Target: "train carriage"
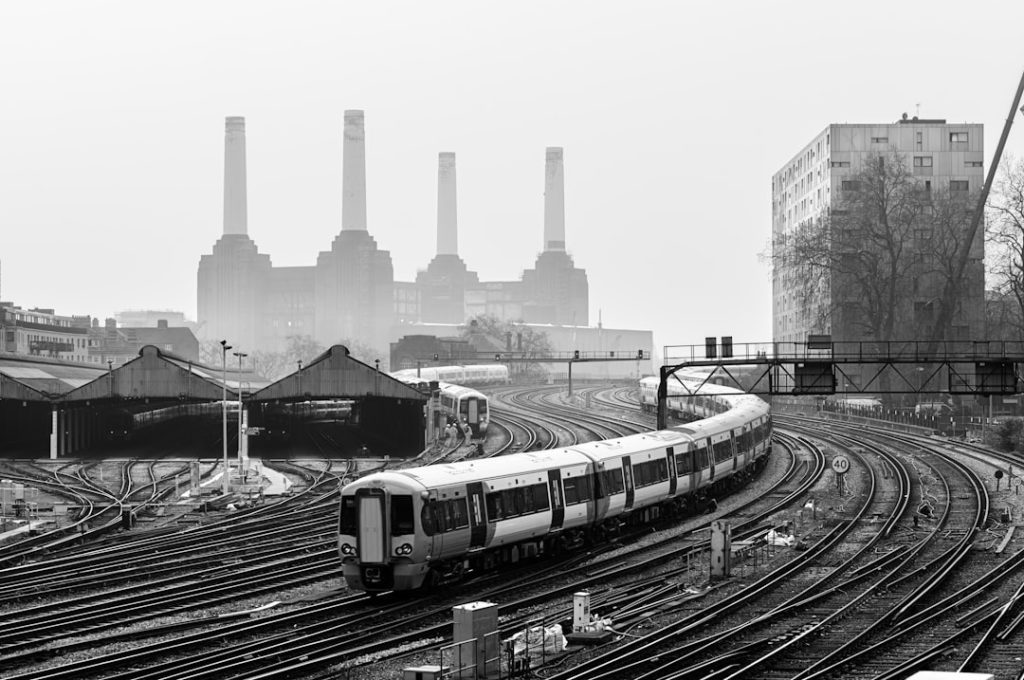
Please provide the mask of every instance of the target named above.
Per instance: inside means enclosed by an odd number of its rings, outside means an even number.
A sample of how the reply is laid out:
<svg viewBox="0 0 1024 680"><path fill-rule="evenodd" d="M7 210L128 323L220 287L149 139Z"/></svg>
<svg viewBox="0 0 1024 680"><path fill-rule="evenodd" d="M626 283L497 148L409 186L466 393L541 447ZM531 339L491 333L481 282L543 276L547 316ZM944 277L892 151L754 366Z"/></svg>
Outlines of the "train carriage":
<svg viewBox="0 0 1024 680"><path fill-rule="evenodd" d="M440 410L446 420L469 425L474 436L479 437L486 436L490 421L489 400L487 396L471 387L445 382L437 382L440 395ZM429 390L429 384L434 378L418 378L408 375L409 371L399 371L392 374L397 380L421 390Z"/></svg>

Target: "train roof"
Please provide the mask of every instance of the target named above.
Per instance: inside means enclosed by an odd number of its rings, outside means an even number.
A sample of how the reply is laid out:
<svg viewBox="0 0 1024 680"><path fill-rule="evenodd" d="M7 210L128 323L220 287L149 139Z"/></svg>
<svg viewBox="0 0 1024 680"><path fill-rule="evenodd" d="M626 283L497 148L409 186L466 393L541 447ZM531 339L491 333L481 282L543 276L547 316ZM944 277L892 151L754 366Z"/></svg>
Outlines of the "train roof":
<svg viewBox="0 0 1024 680"><path fill-rule="evenodd" d="M477 397L486 398L481 392L471 387L457 385L445 383L441 383L440 386L443 391L447 394L454 397L479 396Z"/></svg>
<svg viewBox="0 0 1024 680"><path fill-rule="evenodd" d="M576 464L585 465L592 461L581 453L565 449L551 449L547 450L513 454L492 458L468 460L455 463L426 466L370 475L352 483L357 485L363 482L418 483L427 488L434 488L456 483L463 484L476 480L492 479L507 475L523 475Z"/></svg>

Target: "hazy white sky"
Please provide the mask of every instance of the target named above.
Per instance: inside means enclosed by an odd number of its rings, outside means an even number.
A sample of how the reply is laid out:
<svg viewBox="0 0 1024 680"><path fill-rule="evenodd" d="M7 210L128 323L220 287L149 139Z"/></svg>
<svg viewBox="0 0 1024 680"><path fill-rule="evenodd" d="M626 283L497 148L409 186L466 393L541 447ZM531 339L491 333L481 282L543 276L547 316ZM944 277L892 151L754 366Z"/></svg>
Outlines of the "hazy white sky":
<svg viewBox="0 0 1024 680"><path fill-rule="evenodd" d="M0 297L18 304L102 317L127 308L178 309L195 316L197 264L221 234L224 116L246 116L250 235L276 265L312 265L340 229L343 110L365 109L369 231L392 256L397 280L412 280L435 254L437 152L457 152L460 255L485 280L516 280L542 248L544 147L565 147L567 249L589 275L592 324L601 309L605 326L654 329L656 345L700 343L705 335L733 335L736 343L771 340L770 270L758 259L770 239L770 176L830 122L893 122L904 112L986 125L986 159L991 158L1024 63L1024 2L526 2L66 2L11 1L0 4ZM1024 118L1018 117L1007 150L1024 155Z"/></svg>

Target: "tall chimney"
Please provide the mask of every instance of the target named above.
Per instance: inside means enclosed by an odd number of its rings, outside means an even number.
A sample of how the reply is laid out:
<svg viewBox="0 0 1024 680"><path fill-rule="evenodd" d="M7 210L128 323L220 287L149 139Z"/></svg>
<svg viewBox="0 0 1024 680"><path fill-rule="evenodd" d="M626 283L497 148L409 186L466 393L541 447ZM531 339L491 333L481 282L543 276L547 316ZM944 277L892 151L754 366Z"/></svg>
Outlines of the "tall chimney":
<svg viewBox="0 0 1024 680"><path fill-rule="evenodd" d="M563 164L563 149L559 147L547 147L546 152L545 197L544 228L544 251L565 251L565 244L564 181Z"/></svg>
<svg viewBox="0 0 1024 680"><path fill-rule="evenodd" d="M244 117L226 117L224 178L224 201L223 234L245 234L247 230L247 194L245 132Z"/></svg>
<svg viewBox="0 0 1024 680"><path fill-rule="evenodd" d="M437 255L458 255L456 174L455 153L442 151L439 155L438 178L437 218Z"/></svg>
<svg viewBox="0 0 1024 680"><path fill-rule="evenodd" d="M360 110L345 110L344 116L342 230L367 230L366 205L364 112Z"/></svg>

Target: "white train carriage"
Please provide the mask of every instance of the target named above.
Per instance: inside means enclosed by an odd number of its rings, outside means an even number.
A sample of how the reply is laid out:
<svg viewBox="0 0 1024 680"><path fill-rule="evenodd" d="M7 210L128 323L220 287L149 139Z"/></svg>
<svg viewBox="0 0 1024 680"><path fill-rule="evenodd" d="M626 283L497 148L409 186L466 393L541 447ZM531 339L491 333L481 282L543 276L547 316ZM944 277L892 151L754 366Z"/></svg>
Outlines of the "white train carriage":
<svg viewBox="0 0 1024 680"><path fill-rule="evenodd" d="M446 465L431 466L369 475L346 486L342 496L338 543L345 579L355 589L376 591L419 588L433 571L434 579L450 579L475 566L488 567L500 561L511 561L543 551L545 542L564 528L578 527L588 522L587 513L566 512L563 479L585 478L592 462L586 456L563 450L548 450Z"/></svg>
<svg viewBox="0 0 1024 680"><path fill-rule="evenodd" d="M461 424L468 423L475 437L484 437L488 429L490 418L488 397L473 388L445 382L437 382L440 393L440 410L444 417L443 421L436 425L443 427L446 421L456 421ZM398 380L421 390L429 389L429 380L407 376L403 370L390 375Z"/></svg>
<svg viewBox="0 0 1024 680"><path fill-rule="evenodd" d="M729 403L722 401L719 396L739 394L734 388L682 378L682 382L670 376L667 387L666 406L669 412L681 419L707 418L727 411L730 407ZM640 380L639 389L639 397L641 408L644 412L656 412L658 403L657 396L659 377L648 377Z"/></svg>
<svg viewBox="0 0 1024 680"><path fill-rule="evenodd" d="M470 387L441 383L440 388L440 396L441 410L447 417L460 423L469 425L475 436L481 437L486 435L490 418L489 409L489 402L487 396Z"/></svg>
<svg viewBox="0 0 1024 680"><path fill-rule="evenodd" d="M506 365L497 364L493 365L486 364L472 365L435 366L399 370L391 373L392 377L402 380L406 379L424 381L433 381L446 382L461 385L497 385L509 383L509 371Z"/></svg>

